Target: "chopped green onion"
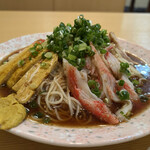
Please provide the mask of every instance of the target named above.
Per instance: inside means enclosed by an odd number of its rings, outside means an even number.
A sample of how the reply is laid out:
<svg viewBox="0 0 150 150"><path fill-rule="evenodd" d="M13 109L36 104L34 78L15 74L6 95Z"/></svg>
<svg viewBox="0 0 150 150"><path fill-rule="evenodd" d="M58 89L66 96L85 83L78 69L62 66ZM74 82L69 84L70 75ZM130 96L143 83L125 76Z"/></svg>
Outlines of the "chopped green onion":
<svg viewBox="0 0 150 150"><path fill-rule="evenodd" d="M121 100L129 100L129 95L128 91L127 91L123 89L124 90L118 91L116 93L120 99Z"/></svg>
<svg viewBox="0 0 150 150"><path fill-rule="evenodd" d="M91 87L95 87L97 83L95 80L89 80L88 82L88 86Z"/></svg>
<svg viewBox="0 0 150 150"><path fill-rule="evenodd" d="M36 101L32 101L28 104L30 108L37 108L38 107L38 103L37 105Z"/></svg>
<svg viewBox="0 0 150 150"><path fill-rule="evenodd" d="M31 54L35 57L39 54L38 53L36 50L35 52Z"/></svg>
<svg viewBox="0 0 150 150"><path fill-rule="evenodd" d="M45 58L50 59L52 58L52 53L51 52L47 52L44 54Z"/></svg>
<svg viewBox="0 0 150 150"><path fill-rule="evenodd" d="M47 58L45 56L46 52L43 52L42 55L42 59L43 59Z"/></svg>
<svg viewBox="0 0 150 150"><path fill-rule="evenodd" d="M36 50L42 50L43 49L42 45L37 45Z"/></svg>
<svg viewBox="0 0 150 150"><path fill-rule="evenodd" d="M135 89L136 93L141 94L142 94L142 89L138 87L138 88Z"/></svg>
<svg viewBox="0 0 150 150"><path fill-rule="evenodd" d="M80 39L80 37L75 37L74 41L79 41Z"/></svg>
<svg viewBox="0 0 150 150"><path fill-rule="evenodd" d="M19 60L18 63L18 67L22 67L25 63L25 61L23 60Z"/></svg>
<svg viewBox="0 0 150 150"><path fill-rule="evenodd" d="M99 90L100 89L91 89L91 92L97 96L98 97L100 97L101 93Z"/></svg>
<svg viewBox="0 0 150 150"><path fill-rule="evenodd" d="M79 51L86 50L87 46L87 44L86 43L82 43L80 44L79 45Z"/></svg>
<svg viewBox="0 0 150 150"><path fill-rule="evenodd" d="M140 95L140 98L141 102L147 102L149 100L147 96L143 95Z"/></svg>
<svg viewBox="0 0 150 150"><path fill-rule="evenodd" d="M131 112L127 112L127 113L126 115L123 111L119 111L121 112L119 113L127 119L129 119L129 117L131 114Z"/></svg>
<svg viewBox="0 0 150 150"><path fill-rule="evenodd" d="M70 53L73 49L73 46L69 46L69 51Z"/></svg>
<svg viewBox="0 0 150 150"><path fill-rule="evenodd" d="M37 50L35 48L35 47L31 47L30 50L31 54L32 53Z"/></svg>
<svg viewBox="0 0 150 150"><path fill-rule="evenodd" d="M139 81L135 79L135 80L132 81L133 85L135 86L139 85Z"/></svg>
<svg viewBox="0 0 150 150"><path fill-rule="evenodd" d="M71 27L71 24L69 23L66 25Z"/></svg>
<svg viewBox="0 0 150 150"><path fill-rule="evenodd" d="M43 123L48 124L50 122L50 118L48 117L44 117L43 119Z"/></svg>
<svg viewBox="0 0 150 150"><path fill-rule="evenodd" d="M29 60L32 60L32 58L33 57L29 56Z"/></svg>
<svg viewBox="0 0 150 150"><path fill-rule="evenodd" d="M85 58L78 58L77 60L77 64L82 67L85 66L86 60L85 62Z"/></svg>
<svg viewBox="0 0 150 150"><path fill-rule="evenodd" d="M126 69L129 68L129 64L127 63L121 62L120 65L122 69Z"/></svg>
<svg viewBox="0 0 150 150"><path fill-rule="evenodd" d="M104 49L100 49L100 53L103 54L104 54L108 51Z"/></svg>
<svg viewBox="0 0 150 150"><path fill-rule="evenodd" d="M35 49L38 45L38 43L35 43L34 46Z"/></svg>
<svg viewBox="0 0 150 150"><path fill-rule="evenodd" d="M79 49L79 45L75 45L73 49L76 51L80 50Z"/></svg>
<svg viewBox="0 0 150 150"><path fill-rule="evenodd" d="M36 112L33 116L36 118L41 118L45 115L44 114L40 112Z"/></svg>
<svg viewBox="0 0 150 150"><path fill-rule="evenodd" d="M128 71L129 65L128 63L121 62L120 65L120 72L121 72L127 75L128 76L132 75L131 74L129 70Z"/></svg>
<svg viewBox="0 0 150 150"><path fill-rule="evenodd" d="M44 62L43 61L40 65L41 68L47 69L48 68L48 64Z"/></svg>
<svg viewBox="0 0 150 150"><path fill-rule="evenodd" d="M87 46L86 49L87 47L88 52L93 52L91 46Z"/></svg>
<svg viewBox="0 0 150 150"><path fill-rule="evenodd" d="M99 89L99 85L100 87L99 83L94 80L89 80L88 83L88 85L92 93L96 95L98 97L100 97L101 93Z"/></svg>
<svg viewBox="0 0 150 150"><path fill-rule="evenodd" d="M104 37L107 33L107 30L103 29L102 28L101 32Z"/></svg>
<svg viewBox="0 0 150 150"><path fill-rule="evenodd" d="M44 63L43 61L40 65L41 67L45 67L46 65L45 61Z"/></svg>
<svg viewBox="0 0 150 150"><path fill-rule="evenodd" d="M118 84L120 85L118 86L123 86L125 82L124 80L119 80Z"/></svg>
<svg viewBox="0 0 150 150"><path fill-rule="evenodd" d="M30 53L31 51L32 56L36 57L38 54L38 53L34 47L32 48L30 48Z"/></svg>
<svg viewBox="0 0 150 150"><path fill-rule="evenodd" d="M68 52L64 51L63 50L62 55L65 59L67 57L67 53Z"/></svg>
<svg viewBox="0 0 150 150"><path fill-rule="evenodd" d="M122 111L121 110L120 114L124 115L124 112Z"/></svg>
<svg viewBox="0 0 150 150"><path fill-rule="evenodd" d="M43 49L46 49L47 47L47 41L45 41L41 44Z"/></svg>
<svg viewBox="0 0 150 150"><path fill-rule="evenodd" d="M69 54L68 57L69 60L76 60L77 57L75 55Z"/></svg>
<svg viewBox="0 0 150 150"><path fill-rule="evenodd" d="M78 68L78 70L80 70L86 65L80 65L77 58L81 58L82 59L88 56L92 56L95 54L92 50L90 46L91 41L95 47L99 49L103 49L101 51L102 54L106 53L105 47L109 45L110 41L108 36L107 35L107 31L105 30L100 30L101 28L102 27L98 24L92 25L90 20L85 19L83 15L82 15L75 19L74 21L74 25L72 26L69 24L65 25L65 24L61 22L58 26L54 29L52 34L47 36L47 49L54 52L55 53L57 53L59 57L59 59L63 59L63 58L67 59L69 63Z"/></svg>

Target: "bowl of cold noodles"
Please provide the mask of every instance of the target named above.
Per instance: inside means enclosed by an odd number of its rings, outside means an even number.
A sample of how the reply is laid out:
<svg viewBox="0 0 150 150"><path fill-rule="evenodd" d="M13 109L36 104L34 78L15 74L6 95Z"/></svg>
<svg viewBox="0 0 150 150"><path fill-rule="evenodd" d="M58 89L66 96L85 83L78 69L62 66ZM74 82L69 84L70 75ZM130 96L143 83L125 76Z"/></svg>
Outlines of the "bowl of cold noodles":
<svg viewBox="0 0 150 150"><path fill-rule="evenodd" d="M100 24L92 24L90 20L81 15L75 20L73 25L61 22L51 33L41 33L19 37L0 44L0 110L0 129L5 130L28 139L49 144L67 146L97 146L113 144L132 140L150 133L149 107L150 89L149 85L150 81L149 52L140 46L133 44L117 37L113 32L107 33L107 30L102 29Z"/></svg>

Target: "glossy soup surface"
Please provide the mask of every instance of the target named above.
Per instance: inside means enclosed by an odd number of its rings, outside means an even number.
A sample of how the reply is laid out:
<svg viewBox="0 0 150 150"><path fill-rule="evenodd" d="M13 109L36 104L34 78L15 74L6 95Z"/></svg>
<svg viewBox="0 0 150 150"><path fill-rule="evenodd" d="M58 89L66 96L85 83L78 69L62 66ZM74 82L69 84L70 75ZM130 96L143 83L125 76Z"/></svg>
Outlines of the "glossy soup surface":
<svg viewBox="0 0 150 150"><path fill-rule="evenodd" d="M133 56L135 55L128 54L132 59L141 64L135 65L136 69L142 73L147 79L147 80L143 85L141 88L142 88L143 92L143 94L147 95L149 98L150 99L149 94L150 96L150 68L145 62L141 60L137 57ZM51 120L48 124L53 125L68 126L73 127L90 126L101 125L105 125L105 123L100 121L93 116L92 117L92 121L90 123L86 124L85 125L85 121L78 122L75 118L72 118L71 120L64 122L53 123ZM150 100L147 101L148 102L143 102L139 101L136 105L133 106L132 114L133 114L131 118L140 113L144 110L148 108L150 104ZM28 115L27 117L31 119L40 122L38 123L43 123L43 120L37 120L32 117L31 116L35 113L40 111L40 112L45 113L43 112L42 112L39 107L37 108L31 109L27 103L25 106L26 107L28 111ZM4 97L12 93L13 91L9 89L9 88L4 85L3 84L0 88L0 97ZM111 111L114 112L119 108L122 106L119 104L113 104ZM84 110L88 117L89 113Z"/></svg>

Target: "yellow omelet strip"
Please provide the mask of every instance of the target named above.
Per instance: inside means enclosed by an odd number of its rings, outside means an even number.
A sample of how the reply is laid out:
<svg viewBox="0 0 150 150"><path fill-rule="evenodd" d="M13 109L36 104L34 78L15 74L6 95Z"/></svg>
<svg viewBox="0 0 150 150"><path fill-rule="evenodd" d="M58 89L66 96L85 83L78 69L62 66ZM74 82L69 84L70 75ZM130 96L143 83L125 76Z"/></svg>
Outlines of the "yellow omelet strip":
<svg viewBox="0 0 150 150"><path fill-rule="evenodd" d="M10 88L12 88L23 75L36 63L41 59L41 57L42 53L48 51L45 49L40 52L39 50L39 54L35 57L34 57L30 60L28 59L26 60L24 65L16 70L11 76L7 82L7 86Z"/></svg>
<svg viewBox="0 0 150 150"><path fill-rule="evenodd" d="M33 48L33 44L29 46L19 53L13 58L9 61L1 66L0 67L0 84L1 84L7 81L10 77L15 71L18 67L18 61L21 60L25 59L31 55L30 51L29 50L32 46Z"/></svg>
<svg viewBox="0 0 150 150"><path fill-rule="evenodd" d="M56 65L58 60L58 56L55 54L53 54L51 59L50 60L46 59L41 62L46 64L46 69L45 67L41 67L41 63L39 62L36 64L27 72L26 73L26 74L11 88L17 92L15 97L20 103L24 103L28 102L34 93L37 88L38 88L41 83L48 75L55 66Z"/></svg>

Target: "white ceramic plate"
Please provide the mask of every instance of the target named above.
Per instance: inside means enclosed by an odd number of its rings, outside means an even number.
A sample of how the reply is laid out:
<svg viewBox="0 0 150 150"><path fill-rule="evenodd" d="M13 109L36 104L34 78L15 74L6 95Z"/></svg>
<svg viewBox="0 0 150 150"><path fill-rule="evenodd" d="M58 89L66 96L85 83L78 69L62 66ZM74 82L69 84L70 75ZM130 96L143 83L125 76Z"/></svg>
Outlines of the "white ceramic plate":
<svg viewBox="0 0 150 150"><path fill-rule="evenodd" d="M86 147L101 146L115 144L124 142L136 139L147 135L150 134L150 108L145 111L139 115L133 118L128 122L126 123L122 123L116 126L105 126L82 128L73 128L54 126L49 126L37 123L34 122L30 120L26 120L21 124L15 128L9 130L9 132L22 137L35 141L48 144L55 145L71 147ZM10 40L4 43L0 44L0 60L11 52L24 47L30 44L36 40L41 38L45 39L47 34L51 34L49 33L39 33L37 34L27 35ZM139 56L144 59L149 63L150 63L150 56L149 54L150 52L139 46L131 43L124 40L120 39L120 42L123 47L129 51Z"/></svg>

